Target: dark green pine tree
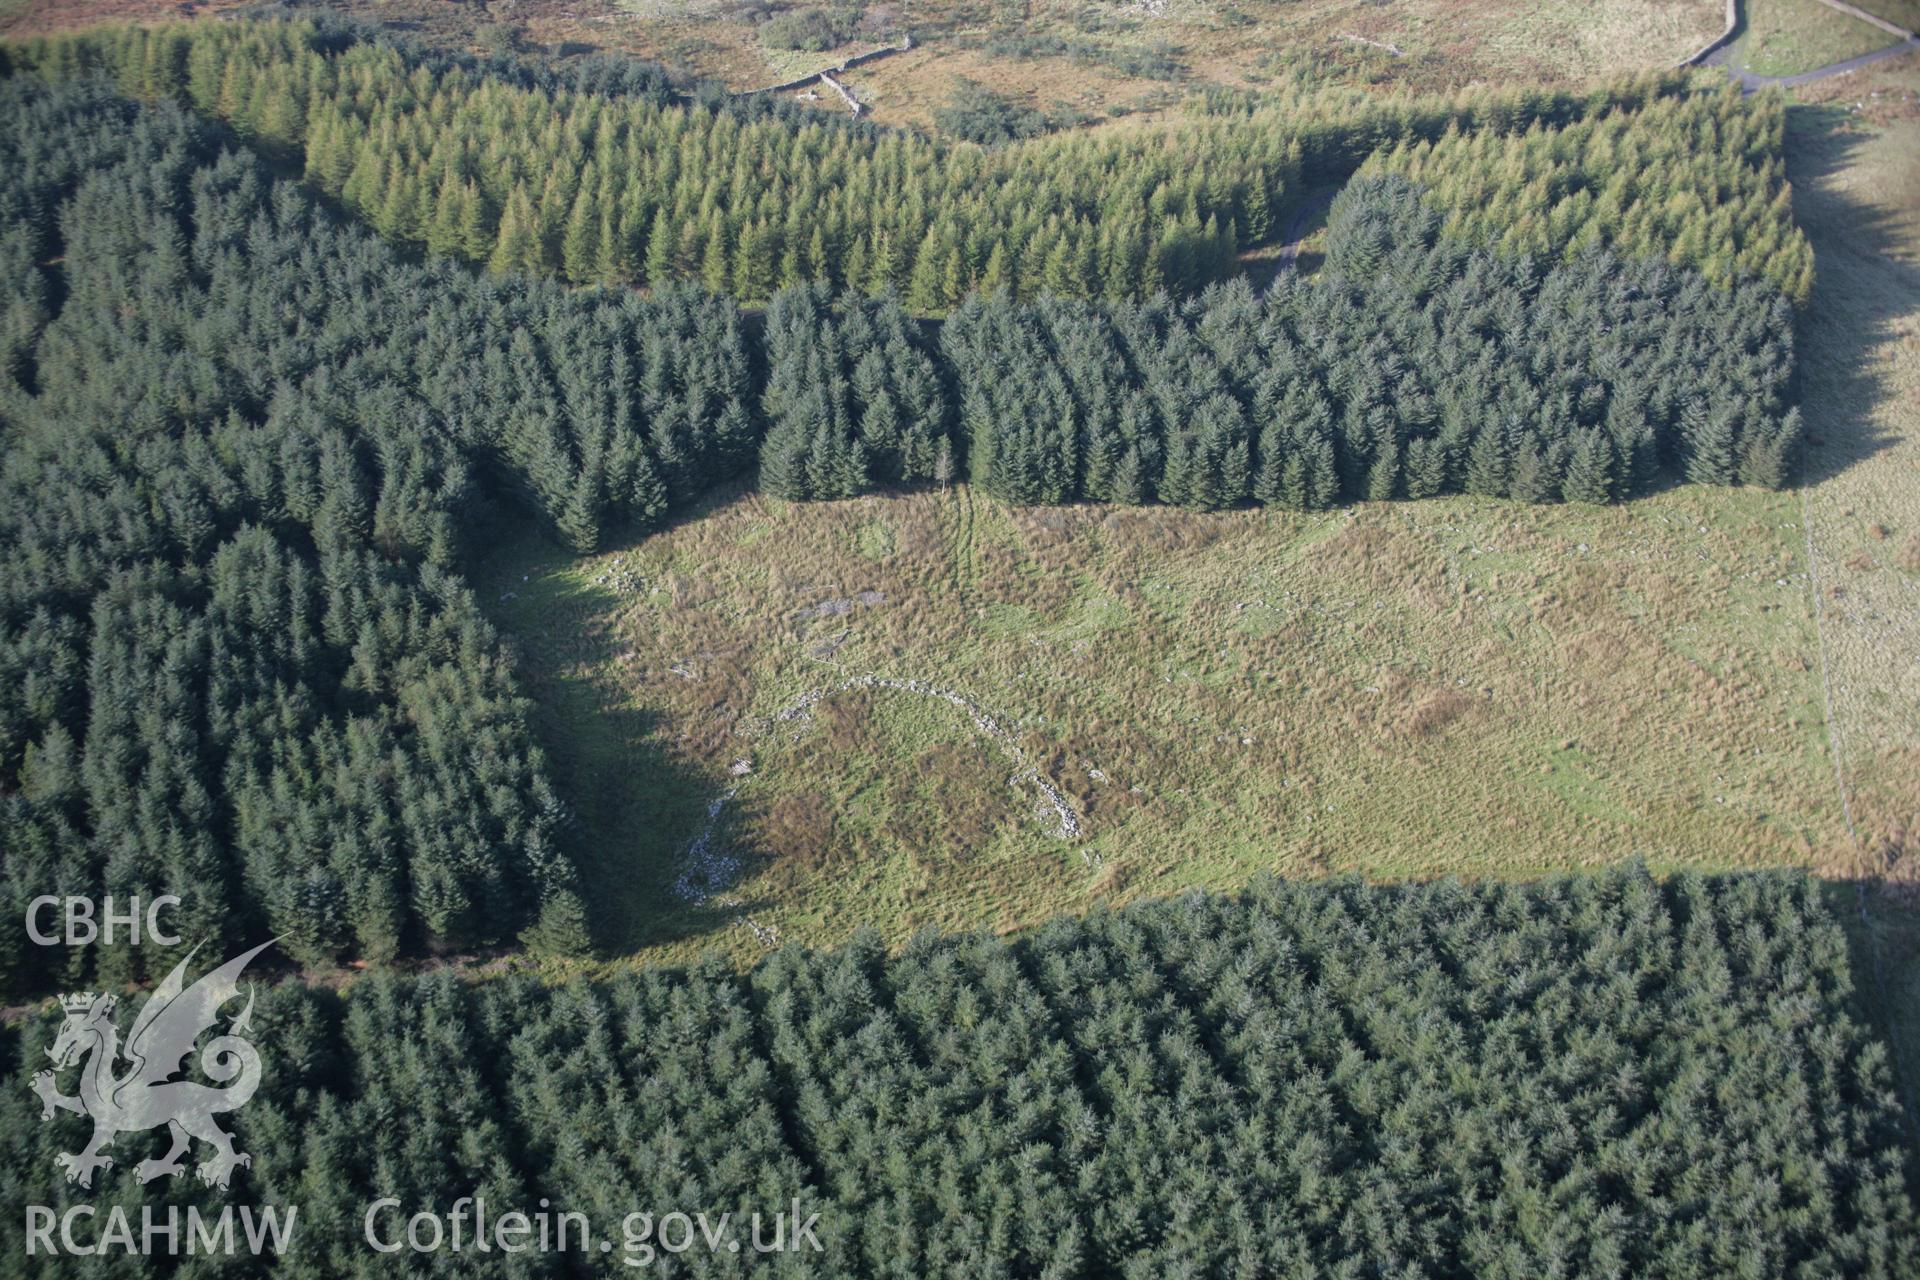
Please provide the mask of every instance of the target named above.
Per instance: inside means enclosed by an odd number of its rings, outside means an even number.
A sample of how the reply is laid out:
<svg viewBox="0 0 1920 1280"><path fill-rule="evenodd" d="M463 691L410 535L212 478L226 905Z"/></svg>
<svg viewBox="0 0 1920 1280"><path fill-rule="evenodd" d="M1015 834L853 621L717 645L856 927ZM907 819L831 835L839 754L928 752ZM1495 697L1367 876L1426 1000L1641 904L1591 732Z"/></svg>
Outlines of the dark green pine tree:
<svg viewBox="0 0 1920 1280"><path fill-rule="evenodd" d="M1800 410L1796 406L1776 419L1754 422L1751 418L1742 450L1738 479L1741 484L1778 489L1784 484L1801 441L1802 425Z"/></svg>
<svg viewBox="0 0 1920 1280"><path fill-rule="evenodd" d="M592 938L584 905L577 894L564 890L555 893L543 904L535 923L522 933L521 939L531 950L545 955L561 957L582 957L591 953Z"/></svg>
<svg viewBox="0 0 1920 1280"><path fill-rule="evenodd" d="M1506 496L1509 490L1509 464L1504 429L1497 424L1486 423L1476 432L1468 454L1465 481L1465 492L1485 496Z"/></svg>
<svg viewBox="0 0 1920 1280"><path fill-rule="evenodd" d="M1400 477L1400 453L1398 443L1387 439L1380 444L1367 476L1366 496L1368 501L1387 501L1396 496Z"/></svg>
<svg viewBox="0 0 1920 1280"><path fill-rule="evenodd" d="M1737 435L1734 406L1722 396L1710 407L1697 400L1689 402L1683 411L1681 429L1686 448L1685 476L1692 483L1719 484L1730 483L1735 477Z"/></svg>
<svg viewBox="0 0 1920 1280"><path fill-rule="evenodd" d="M1436 436L1411 440L1408 444L1404 474L1407 498L1416 499L1431 497L1444 491L1448 485L1447 449L1444 443Z"/></svg>
<svg viewBox="0 0 1920 1280"><path fill-rule="evenodd" d="M1611 442L1605 431L1597 428L1581 430L1575 437L1566 473L1561 486L1561 495L1565 501L1593 504L1607 504L1615 499L1615 460Z"/></svg>
<svg viewBox="0 0 1920 1280"><path fill-rule="evenodd" d="M760 449L759 487L765 492L789 501L803 501L815 496L810 486L807 461L811 445L810 435L797 418L786 417L775 423L766 434Z"/></svg>
<svg viewBox="0 0 1920 1280"><path fill-rule="evenodd" d="M1552 500L1558 494L1559 482L1537 440L1530 435L1524 437L1514 453L1509 479L1509 496L1522 502L1543 502Z"/></svg>

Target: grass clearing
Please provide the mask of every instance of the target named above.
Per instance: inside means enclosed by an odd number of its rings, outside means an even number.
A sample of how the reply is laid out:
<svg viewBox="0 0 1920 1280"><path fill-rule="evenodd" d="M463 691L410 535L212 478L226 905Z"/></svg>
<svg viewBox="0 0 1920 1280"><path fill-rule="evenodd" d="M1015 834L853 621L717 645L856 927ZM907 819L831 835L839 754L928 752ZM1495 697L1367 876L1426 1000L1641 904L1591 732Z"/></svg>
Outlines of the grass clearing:
<svg viewBox="0 0 1920 1280"><path fill-rule="evenodd" d="M1736 40L1730 54L1732 64L1758 75L1783 76L1815 70L1896 43L1888 33L1816 0L1745 0L1746 29Z"/></svg>
<svg viewBox="0 0 1920 1280"><path fill-rule="evenodd" d="M1802 337L1812 454L1805 494L1679 487L1622 508L1531 507L1466 498L1360 507L1313 517L1255 510L1202 516L1158 509L1008 509L966 488L821 505L780 504L740 490L715 495L708 510L638 544L582 560L524 538L507 544L481 581L484 601L519 639L543 721L574 742L555 757L579 814L611 965L717 949L749 961L771 940L829 944L868 924L896 943L918 927L1014 929L1054 914L1196 886L1235 887L1261 869L1290 874L1528 876L1642 857L1657 869L1799 864L1827 873L1855 944L1863 1008L1896 1044L1909 1100L1919 1051L1920 917L1911 888L1920 820L1920 691L1914 684L1920 572L1901 557L1919 527L1920 319L1916 77L1903 61L1808 92L1847 103L1794 109L1791 152L1798 210L1819 251L1821 278ZM823 702L808 722L770 723L799 695L861 673L926 680L963 693L1005 724L1086 825L1075 842L1052 834L1037 794L960 710L883 689L850 691ZM726 901L691 912L665 893L716 796L733 789L718 835L746 866ZM1836 748L1866 852L1848 838L1834 768ZM1809 529L1821 586L1819 627L1808 566Z"/></svg>
<svg viewBox="0 0 1920 1280"><path fill-rule="evenodd" d="M722 494L707 513L631 547L582 560L522 540L481 577L482 600L518 639L537 701L576 741L555 763L581 813L592 875L616 875L602 911L618 950L655 954L714 945L751 954L749 934L711 931L727 910L691 922L664 894L713 797L734 786L723 836L748 864L733 908L788 940L829 944L868 924L896 942L920 926L1014 928L1059 912L1195 886L1233 887L1261 869L1289 874L1528 876L1642 857L1658 869L1823 863L1844 839L1828 761L1795 496L1682 487L1625 508L1528 507L1468 498L1359 507L1323 515L1087 508L1007 509L959 485L952 490L804 506ZM921 680L964 694L1004 725L1086 825L1081 840L1059 840L1033 785L1021 781L966 714L940 701L873 689L837 694L805 721L769 723L804 692L860 675Z"/></svg>
<svg viewBox="0 0 1920 1280"><path fill-rule="evenodd" d="M1911 31L1920 31L1920 0L1849 0L1856 7Z"/></svg>
<svg viewBox="0 0 1920 1280"><path fill-rule="evenodd" d="M1797 216L1815 244L1820 276L1802 333L1805 409L1811 438L1805 515L1820 582L1821 625L1841 767L1859 837L1852 884L1836 887L1856 947L1855 970L1875 980L1862 1002L1895 1046L1914 1149L1920 1153L1920 730L1920 450L1920 165L1920 56L1909 55L1803 89L1789 116L1788 174L1795 186Z"/></svg>
<svg viewBox="0 0 1920 1280"><path fill-rule="evenodd" d="M1913 656L1920 651L1920 169L1912 161L1920 151L1920 57L1910 57L1830 90L1840 105L1811 103L1791 111L1789 157L1799 216L1816 246L1820 276L1803 334L1804 397L1811 440L1806 516L1815 549L1835 720L1842 726L1843 763L1863 839L1885 845L1920 846L1920 665ZM1855 100L1884 105L1879 123L1868 124L1846 110ZM1920 881L1920 849L1909 853L1904 875Z"/></svg>

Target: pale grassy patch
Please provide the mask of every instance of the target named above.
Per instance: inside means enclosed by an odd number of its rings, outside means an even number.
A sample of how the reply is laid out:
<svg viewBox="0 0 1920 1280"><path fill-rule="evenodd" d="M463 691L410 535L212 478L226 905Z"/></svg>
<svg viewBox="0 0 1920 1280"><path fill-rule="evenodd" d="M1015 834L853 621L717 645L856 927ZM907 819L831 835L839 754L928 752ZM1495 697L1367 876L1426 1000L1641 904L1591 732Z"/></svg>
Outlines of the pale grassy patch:
<svg viewBox="0 0 1920 1280"><path fill-rule="evenodd" d="M1912 31L1920 31L1920 0L1849 0L1857 7Z"/></svg>
<svg viewBox="0 0 1920 1280"><path fill-rule="evenodd" d="M1837 761L1859 837L1837 873L1858 880L1835 894L1851 935L1867 1013L1891 1039L1915 1150L1920 1153L1920 164L1920 58L1909 56L1807 87L1789 117L1789 173L1796 186L1796 211L1816 250L1819 278L1802 332L1808 423L1814 436L1804 508L1820 586L1821 627Z"/></svg>
<svg viewBox="0 0 1920 1280"><path fill-rule="evenodd" d="M1590 5L1564 3L1559 0L1541 0L1513 7L1485 36L1490 51L1516 58L1531 57L1564 77L1614 73L1679 62L1720 33L1724 25L1724 6L1716 3L1668 3L1663 0L1616 0Z"/></svg>
<svg viewBox="0 0 1920 1280"><path fill-rule="evenodd" d="M1748 30L1736 41L1731 54L1733 61L1747 70L1761 75L1792 75L1824 67L1896 43L1888 33L1815 0L1746 0Z"/></svg>
<svg viewBox="0 0 1920 1280"><path fill-rule="evenodd" d="M962 488L807 507L728 495L702 516L620 551L582 561L524 550L504 572L529 576L504 602L490 573L482 593L520 640L537 697L566 709L556 728L584 743L562 765L583 801L596 868L621 868L634 948L750 945L648 905L736 760L751 760L727 835L751 860L738 898L789 941L830 942L865 924L897 939L919 924L1013 928L1064 910L1200 885L1229 889L1254 874L1531 875L1643 856L1659 867L1814 863L1839 839L1793 495L1683 488L1620 509L1544 508L1468 499L1372 506L1314 516L1252 511L1203 516L1162 509L1011 509ZM858 673L926 680L966 693L1002 721L1084 818L1086 838L1063 843L962 716L943 705L875 694L837 705L806 730L769 732L765 719L803 692ZM575 721L582 711L620 726L611 735Z"/></svg>
<svg viewBox="0 0 1920 1280"><path fill-rule="evenodd" d="M1857 795L1856 816L1869 841L1889 827L1907 828L1910 862L1920 860L1920 561L1908 549L1920 546L1920 164L1920 122L1909 112L1876 128L1846 118L1843 107L1796 107L1790 151L1798 214L1816 248L1819 276L1803 338L1808 423L1816 441L1806 508L1821 579L1823 622L1844 768ZM1920 75L1910 68L1848 86L1866 100L1913 90Z"/></svg>

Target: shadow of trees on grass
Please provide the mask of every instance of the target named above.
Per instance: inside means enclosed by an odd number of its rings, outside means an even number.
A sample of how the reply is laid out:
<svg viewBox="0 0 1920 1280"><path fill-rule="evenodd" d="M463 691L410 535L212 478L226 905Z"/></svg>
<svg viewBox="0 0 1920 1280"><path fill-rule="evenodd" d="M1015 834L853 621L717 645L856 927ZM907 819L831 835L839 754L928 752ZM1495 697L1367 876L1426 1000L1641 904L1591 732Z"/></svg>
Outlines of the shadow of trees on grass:
<svg viewBox="0 0 1920 1280"><path fill-rule="evenodd" d="M1872 420L1876 410L1896 393L1872 360L1874 351L1896 334L1896 322L1912 313L1920 293L1920 269L1900 259L1895 211L1864 202L1834 183L1869 139L1843 109L1827 106L1793 106L1789 112L1787 156L1797 219L1815 245L1816 285L1798 326L1798 391L1808 431L1800 472L1801 483L1812 486L1889 448L1892 439Z"/></svg>
<svg viewBox="0 0 1920 1280"><path fill-rule="evenodd" d="M530 721L547 758L549 776L570 814L566 848L577 868L596 954L612 957L711 933L757 905L737 902L726 907L686 902L672 891L688 847L708 821L708 806L729 780L677 757L662 738L660 712L634 703L635 692L618 677L627 657L617 622L624 598L615 590L559 572L579 558L528 522L505 522L493 550L472 572L477 599L516 652L520 689L533 705ZM709 505L739 496L731 486L687 516L696 520ZM724 820L715 840L726 839Z"/></svg>

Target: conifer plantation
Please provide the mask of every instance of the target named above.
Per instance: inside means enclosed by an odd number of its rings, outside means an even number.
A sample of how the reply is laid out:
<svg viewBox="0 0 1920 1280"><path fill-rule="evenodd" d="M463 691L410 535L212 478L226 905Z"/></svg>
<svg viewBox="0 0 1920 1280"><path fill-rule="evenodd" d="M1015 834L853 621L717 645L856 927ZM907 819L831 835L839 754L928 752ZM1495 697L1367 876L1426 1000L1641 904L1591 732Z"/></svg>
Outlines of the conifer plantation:
<svg viewBox="0 0 1920 1280"><path fill-rule="evenodd" d="M1833 888L1796 871L1655 877L1641 864L1530 882L1440 880L1431 844L1408 840L1408 884L1276 880L1262 825L1224 893L1146 899L1010 934L863 935L835 952L784 945L735 898L669 906L692 939L720 918L752 928L757 963L639 967L587 908L621 874L643 895L660 868L589 856L570 732L616 738L622 822L653 823L678 799L637 704L554 728L541 650L492 626L467 577L505 572L484 554L530 527L567 561L657 534L729 480L793 504L967 483L1002 503L1322 508L1449 495L1600 506L1679 485L1783 487L1799 450L1794 323L1814 276L1784 178L1782 102L1663 72L1588 91L1215 94L1181 118L980 146L814 115L601 56L558 69L458 56L346 23L223 18L0 45L0 911L21 922L36 897L181 898L168 924L207 959L275 938L250 1025L268 1065L248 1106L222 1121L250 1155L244 1199L299 1207L298 1247L278 1258L7 1255L9 1276L558 1276L622 1274L625 1215L817 1213L822 1254L695 1250L652 1259L665 1275L1912 1278L1920 1252L1894 1067L1867 1028ZM50 992L154 984L187 949L39 946L0 932L0 1183L9 1205L218 1208L227 1197L190 1177L137 1182L144 1132L89 1192L55 1165L89 1130L33 1096L63 1018ZM925 694L979 732L980 759L1057 806L1151 805L1172 741L1222 753L1268 745L1153 706L1185 736L1133 734L1141 786L1050 747L1032 724L1082 704L1043 688L1024 721L931 678L858 671L859 645L824 650L844 688ZM1009 683L1125 624L1127 601L1049 567L1044 606L947 590L948 544L924 534L942 640L1032 613ZM362 1234L371 1201L440 1213L475 1195L495 1213L581 1212L612 1252L374 1254ZM1427 724L1378 734L1379 768L1425 769L1495 696L1452 669L1413 681L1381 661ZM1261 671L1205 634L1219 666L1141 661L1142 681L1295 692L1310 716L1330 686ZM1042 837L1100 898L1167 892L1164 869L1102 864L1093 837L1065 822ZM1310 196L1335 185L1318 272L1242 270ZM719 553L690 540L668 589L622 586L651 636ZM1566 738L1553 784L1611 822L1600 753ZM791 508L748 495L751 519L849 516L835 545L871 569L865 507ZM1324 612L1341 645L1391 647L1376 595ZM1695 696L1736 699L1751 667L1699 643ZM1130 571L1206 522L1175 511L1115 516L1150 530ZM955 514L955 560L977 561L972 490L907 501ZM868 892L851 857L743 847ZM1306 794L1312 749L1235 760ZM691 683L711 747L749 717ZM1463 575L1430 605L1444 631L1480 593ZM989 889L1005 880L985 842L952 860ZM757 763L743 747L690 857ZM1620 517L1481 503L1500 520ZM744 664L724 674L763 701L789 694ZM1274 619L1284 585L1231 577ZM901 761L972 762L931 735ZM1242 635L1217 574L1198 593ZM1249 512L1246 526L1358 525ZM1628 593L1594 567L1580 591Z"/></svg>
<svg viewBox="0 0 1920 1280"><path fill-rule="evenodd" d="M923 258L933 271L962 255L965 287L999 258L985 285L1058 290L1088 278L1087 264L1123 296L1204 282L1228 273L1240 242L1268 238L1299 169L1302 141L1294 133L1215 121L1173 134L1087 135L997 151L815 121L797 122L662 100L662 95L537 86L416 57L390 43L340 39L309 24L239 23L87 35L21 49L21 60L56 78L104 67L135 97L179 97L265 147L302 159L308 180L392 240L508 273L561 276L572 283L697 283L759 302L783 286L817 280L867 292L907 288ZM1190 163L1195 145L1208 151L1207 164ZM941 286L940 309L958 300Z"/></svg>
<svg viewBox="0 0 1920 1280"><path fill-rule="evenodd" d="M1591 224L1574 248L1607 245L1705 263L1717 284L1737 270L1763 273L1803 298L1807 257L1778 180L1779 108L1718 94L1679 75L1647 77L1588 95L1500 89L1446 98L1306 98L1198 114L1174 126L1062 134L991 149L738 106L674 101L658 74L617 75L591 66L569 77L506 74L346 27L247 21L113 30L22 45L17 60L52 78L105 69L136 98L174 97L233 125L247 139L302 163L307 180L393 241L510 273L559 276L574 284L698 282L751 303L807 281L875 295L894 288L919 313L946 312L968 291L1120 299L1194 291L1231 273L1239 248L1270 243L1307 182L1343 177L1382 143L1436 143L1445 155L1462 128L1484 145L1580 156L1578 181L1610 192L1593 203L1542 207L1555 252ZM1729 224L1757 235L1752 253L1721 261ZM1689 196L1682 212L1635 213L1671 190ZM1528 128L1557 130L1544 150L1515 136ZM1500 204L1500 216L1536 213L1515 196ZM1514 248L1538 249L1530 215ZM1573 182L1556 170L1552 200Z"/></svg>
<svg viewBox="0 0 1920 1280"><path fill-rule="evenodd" d="M1422 191L1400 179L1360 177L1343 191L1330 214L1327 269L1310 283L1286 272L1262 299L1241 280L1179 305L1160 297L1140 305L973 298L946 321L940 341L952 372L974 480L1009 503L1160 502L1206 510L1253 500L1297 509L1461 491L1536 501L1607 502L1645 491L1663 473L1700 483L1781 485L1798 440L1799 413L1786 403L1792 371L1792 309L1778 289L1752 280L1718 290L1698 271L1591 251L1563 264L1471 248L1451 235Z"/></svg>
<svg viewBox="0 0 1920 1280"><path fill-rule="evenodd" d="M556 284L499 285L450 264L410 266L360 229L341 225L246 153L221 149L177 107L141 108L90 85L44 88L17 76L3 85L6 260L5 462L0 465L0 763L6 909L17 918L40 893L188 894L187 936L238 939L271 930L304 962L509 941L531 924L543 945L575 950L585 944L560 805L549 787L501 646L475 608L455 566L502 502L534 510L570 545L591 548L606 527L639 527L752 459L751 392L734 309L704 294L570 294ZM12 930L0 966L9 986L87 977L31 969ZM101 980L122 979L138 951L105 949Z"/></svg>
<svg viewBox="0 0 1920 1280"><path fill-rule="evenodd" d="M948 430L948 407L939 369L918 328L890 294L876 301L850 294L837 312L825 286L811 285L781 291L768 309L765 326L768 376L762 402L768 431L761 447L759 482L765 492L789 500L846 498L877 488L956 479L954 446Z"/></svg>
<svg viewBox="0 0 1920 1280"><path fill-rule="evenodd" d="M1450 130L1438 140L1404 139L1375 154L1363 172L1401 174L1428 188L1432 202L1447 214L1445 231L1509 253L1572 258L1601 247L1625 257L1661 258L1695 268L1722 287L1744 276L1769 279L1797 303L1805 302L1813 284L1812 249L1792 221L1784 160L1785 103L1774 93L1746 98L1731 82L1714 91L1656 99L1634 110L1610 110L1556 127L1538 121L1523 132Z"/></svg>
<svg viewBox="0 0 1920 1280"><path fill-rule="evenodd" d="M175 105L136 106L93 81L7 80L7 272L4 646L0 644L0 746L13 848L3 879L19 908L48 882L123 896L197 884L195 934L235 938L271 928L304 962L533 938L564 951L586 946L563 809L548 784L505 658L458 577L465 549L501 508L528 509L577 550L642 529L754 461L769 494L809 500L967 478L1009 503L1156 502L1208 510L1252 501L1296 508L1463 491L1538 501L1611 502L1671 475L1703 483L1779 484L1794 443L1790 306L1773 286L1744 278L1721 290L1695 269L1587 252L1553 266L1450 236L1430 194L1395 177L1354 182L1331 214L1329 271L1310 283L1287 274L1263 297L1240 281L1180 302L968 295L934 338L895 295L801 283L780 291L751 340L733 303L696 287L582 289L401 256ZM928 303L962 282L950 271L908 282Z"/></svg>
<svg viewBox="0 0 1920 1280"><path fill-rule="evenodd" d="M732 1214L817 1213L821 1251L759 1258L693 1249L672 1260L687 1275L1468 1275L1905 1277L1917 1263L1885 1050L1849 1018L1844 939L1809 879L1781 873L1656 881L1629 870L1523 886L1257 883L1244 897L1196 895L1058 922L1022 938L922 936L894 955L869 939L829 954L788 948L744 976L720 964L637 972L603 983L463 982L449 974L369 977L342 994L288 984L263 997L257 1020L276 1067L234 1124L259 1201L300 1205L301 1245L264 1275L391 1275L360 1240L366 1204L383 1195L445 1213L455 1195L483 1195L495 1215L550 1200L616 1241L627 1212ZM42 1016L0 1040L11 1078L0 1096L0 1169L14 1199L61 1206L85 1197L60 1181L52 1156L83 1138L79 1117L41 1124L27 1080L58 1019ZM479 1253L427 1255L427 1273L491 1276L614 1274L620 1257ZM221 1195L188 1181L126 1190L124 1202L216 1203ZM22 1275L116 1275L112 1259L41 1259ZM228 1274L204 1258L187 1258L173 1275Z"/></svg>

